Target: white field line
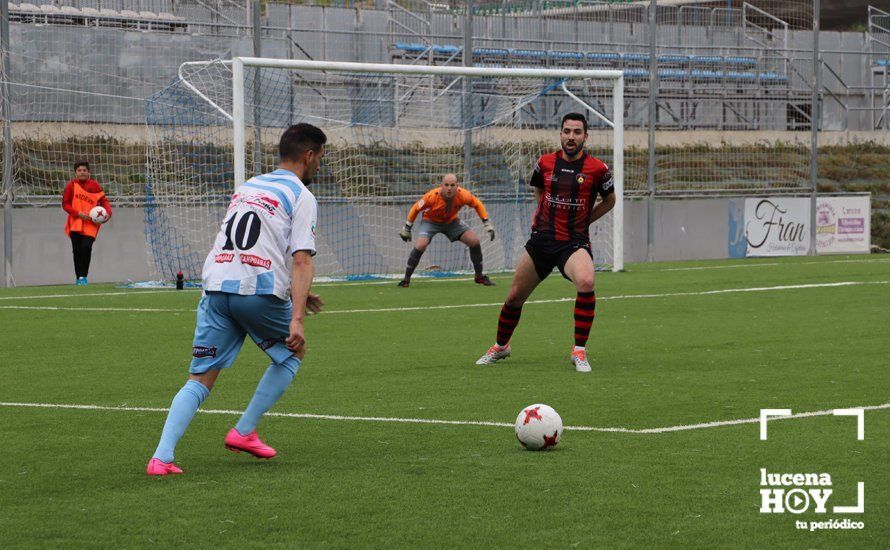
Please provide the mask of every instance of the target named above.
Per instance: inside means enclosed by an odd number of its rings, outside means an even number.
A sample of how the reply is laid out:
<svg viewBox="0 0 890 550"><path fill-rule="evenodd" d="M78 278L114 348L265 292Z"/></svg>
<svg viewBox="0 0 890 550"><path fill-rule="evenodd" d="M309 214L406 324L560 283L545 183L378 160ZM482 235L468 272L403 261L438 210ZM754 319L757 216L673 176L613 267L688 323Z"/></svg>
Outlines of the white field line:
<svg viewBox="0 0 890 550"><path fill-rule="evenodd" d="M471 421L413 418L353 416L301 413L269 412L265 416L276 417L321 420L386 423L473 426L508 428L513 427L512 423L488 421ZM579 431L638 434L658 434L746 424L755 424L760 422L760 417L651 428L635 429L619 427L565 426L564 430ZM165 408L89 405L81 404L24 403L12 402L0 402L0 407L19 408L40 408L60 410L76 410L165 413L170 409ZM834 409L798 413L779 417L771 417L770 421L834 415ZM242 415L243 411L220 409L199 409L198 413L221 415ZM852 407L866 410L890 409L890 402L878 405Z"/></svg>
<svg viewBox="0 0 890 550"><path fill-rule="evenodd" d="M790 266L824 264L851 263L879 263L886 262L890 263L890 258L886 259L856 259L802 262L782 262L760 263L751 263L715 266L704 266L684 267L657 269L652 271L662 271L666 272L681 271L711 270L718 269L750 268L780 266Z"/></svg>
<svg viewBox="0 0 890 550"><path fill-rule="evenodd" d="M738 264L722 266L702 266L656 269L650 270L654 272L688 271L720 269L748 268L782 266L815 265L838 263L877 263L886 262L890 263L890 259L850 259L846 260L816 261L812 262L784 262L762 263ZM134 289L126 291L66 294L32 295L28 296L10 296L0 297L0 301L13 300L63 298L76 297L99 297L125 295L130 296L142 294L165 293L171 293L174 289L141 290ZM392 284L398 280L395 278L391 280L383 280L344 282L326 281L313 284L313 288L323 286L364 286L387 285ZM473 280L473 277L417 277L414 279L424 282L463 282ZM492 275L491 278L496 279L508 278L513 271L507 271L501 274ZM183 290L193 292L202 290L191 288Z"/></svg>
<svg viewBox="0 0 890 550"><path fill-rule="evenodd" d="M102 292L90 293L68 294L52 294L42 295L20 296L10 296L0 297L2 301L11 300L38 299L66 298L85 297L102 297L124 295L129 296L133 296L145 294L168 293L174 292L172 289L161 289L157 290L132 290L117 292ZM199 289L184 289L188 291L201 290Z"/></svg>
<svg viewBox="0 0 890 550"><path fill-rule="evenodd" d="M381 280L359 281L346 282L338 281L326 281L317 283L313 283L312 288L321 287L371 286L384 285L394 285L400 281L401 277L395 277L391 279ZM427 277L415 275L411 282L436 283L460 282L473 281L474 277ZM490 275L491 279L499 279L512 276L512 271L507 271Z"/></svg>
<svg viewBox="0 0 890 550"><path fill-rule="evenodd" d="M144 294L154 294L158 293L169 294L175 292L183 292L168 288L169 289L141 290L136 289L123 291L87 293L57 294L18 296L10 296L0 297L0 301L63 298L119 296L132 296ZM327 282L313 283L313 288L333 286L337 287L354 286L395 285L399 279L395 278L391 280L379 281L380 280L357 282ZM415 281L419 280L425 282L459 282L472 281L474 277L415 277ZM498 274L490 276L494 279L504 278L510 275ZM201 288L186 288L185 292L200 292Z"/></svg>
<svg viewBox="0 0 890 550"><path fill-rule="evenodd" d="M819 283L795 285L784 285L768 287L749 287L690 292L620 295L599 297L598 301L611 300L706 296L735 293L776 291L853 286L890 284L890 280L883 281L847 281L828 283ZM153 308L120 308L45 306L0 305L0 309L25 310L69 311L108 312L133 312L192 313L195 309ZM503 302L487 303L438 305L385 308L351 309L347 310L328 310L322 314L340 314L398 312L489 307L501 306ZM525 304L543 304L575 301L574 296L554 299L538 300L529 300Z"/></svg>
<svg viewBox="0 0 890 550"><path fill-rule="evenodd" d="M0 310L25 310L48 311L68 311L91 312L129 312L152 313L193 313L197 310L195 308L187 309L159 308L124 308L102 307L73 307L51 306L31 306L9 305L0 305Z"/></svg>

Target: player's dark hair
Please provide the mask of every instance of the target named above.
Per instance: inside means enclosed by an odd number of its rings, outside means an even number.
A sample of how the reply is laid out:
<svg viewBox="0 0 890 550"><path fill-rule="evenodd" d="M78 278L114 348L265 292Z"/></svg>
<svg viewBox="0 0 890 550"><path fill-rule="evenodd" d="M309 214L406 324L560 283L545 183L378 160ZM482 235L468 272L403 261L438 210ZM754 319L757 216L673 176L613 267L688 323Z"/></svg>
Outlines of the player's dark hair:
<svg viewBox="0 0 890 550"><path fill-rule="evenodd" d="M588 125L586 117L582 113L573 112L565 115L561 122L560 128L561 130L567 120L581 121L583 124L584 133L586 134L588 130Z"/></svg>
<svg viewBox="0 0 890 550"><path fill-rule="evenodd" d="M298 161L304 153L310 150L317 154L328 139L322 130L317 127L307 123L300 123L291 126L283 133L279 145L279 156L282 161L288 160L294 162Z"/></svg>
<svg viewBox="0 0 890 550"><path fill-rule="evenodd" d="M90 166L88 161L86 160L79 160L81 161L77 161L74 165L74 171L76 171L79 167L84 166L89 170L90 170Z"/></svg>

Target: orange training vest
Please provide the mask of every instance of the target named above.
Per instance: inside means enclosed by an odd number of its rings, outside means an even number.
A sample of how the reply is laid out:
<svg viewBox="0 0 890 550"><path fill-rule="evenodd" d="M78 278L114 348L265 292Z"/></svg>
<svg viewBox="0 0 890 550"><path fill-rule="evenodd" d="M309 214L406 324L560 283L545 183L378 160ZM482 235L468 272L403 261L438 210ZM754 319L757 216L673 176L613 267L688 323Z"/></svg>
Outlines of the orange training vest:
<svg viewBox="0 0 890 550"><path fill-rule="evenodd" d="M88 192L78 183L74 181L74 192L72 202L73 208L78 212L84 212L88 214L92 208L98 205L100 199L105 196L104 192L92 193ZM90 220L83 220L76 216L69 215L65 227L65 234L69 236L72 231L96 238L100 226Z"/></svg>

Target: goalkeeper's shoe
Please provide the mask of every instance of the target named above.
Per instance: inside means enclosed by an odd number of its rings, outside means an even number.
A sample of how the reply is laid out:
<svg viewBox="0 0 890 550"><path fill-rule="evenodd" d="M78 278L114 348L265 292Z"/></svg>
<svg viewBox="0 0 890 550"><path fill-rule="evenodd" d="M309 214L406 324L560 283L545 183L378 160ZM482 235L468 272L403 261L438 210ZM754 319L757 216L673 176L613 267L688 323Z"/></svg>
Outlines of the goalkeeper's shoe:
<svg viewBox="0 0 890 550"><path fill-rule="evenodd" d="M574 366L577 372L588 373L592 371L591 366L588 361L586 355L586 349L580 349L572 351L571 356L571 361Z"/></svg>
<svg viewBox="0 0 890 550"><path fill-rule="evenodd" d="M276 450L265 444L258 436L255 430L246 436L241 435L234 427L228 433L225 439L225 445L228 449L238 453L245 452L259 458L271 459L277 454Z"/></svg>
<svg viewBox="0 0 890 550"><path fill-rule="evenodd" d="M502 359L509 357L511 353L511 350L508 344L502 347L496 344L495 344L481 357L476 362L477 365L488 365L493 364Z"/></svg>
<svg viewBox="0 0 890 550"><path fill-rule="evenodd" d="M486 275L475 276L474 282L486 286L496 286L494 282L490 280L490 278Z"/></svg>
<svg viewBox="0 0 890 550"><path fill-rule="evenodd" d="M184 472L172 462L166 463L157 458L152 458L149 462L146 468L146 473L151 476L164 476L174 474L180 474Z"/></svg>
<svg viewBox="0 0 890 550"><path fill-rule="evenodd" d="M400 281L397 286L403 288L408 288L410 283L411 282L407 279L403 279L405 280Z"/></svg>

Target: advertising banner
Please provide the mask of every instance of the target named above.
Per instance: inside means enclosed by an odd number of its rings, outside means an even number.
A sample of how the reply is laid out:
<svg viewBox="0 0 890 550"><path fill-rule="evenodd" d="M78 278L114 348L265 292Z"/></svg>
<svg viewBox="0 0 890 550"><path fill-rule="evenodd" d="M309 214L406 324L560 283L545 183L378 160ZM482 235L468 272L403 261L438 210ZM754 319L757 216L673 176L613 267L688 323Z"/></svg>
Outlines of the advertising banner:
<svg viewBox="0 0 890 550"><path fill-rule="evenodd" d="M768 197L766 198L746 198L745 203L744 219L746 244L746 256L780 256L807 255L810 245L810 199L793 197Z"/></svg>
<svg viewBox="0 0 890 550"><path fill-rule="evenodd" d="M817 253L822 254L849 253L868 253L870 249L870 195L847 197L830 197L818 198L816 210L816 235Z"/></svg>

